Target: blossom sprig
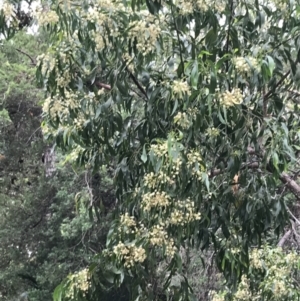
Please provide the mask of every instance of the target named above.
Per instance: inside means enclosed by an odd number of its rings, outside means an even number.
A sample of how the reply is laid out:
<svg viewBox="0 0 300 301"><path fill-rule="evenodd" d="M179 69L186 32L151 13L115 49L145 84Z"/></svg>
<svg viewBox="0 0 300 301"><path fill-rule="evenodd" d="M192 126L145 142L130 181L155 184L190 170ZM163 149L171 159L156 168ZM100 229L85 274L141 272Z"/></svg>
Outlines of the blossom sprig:
<svg viewBox="0 0 300 301"><path fill-rule="evenodd" d="M220 104L226 107L229 107L240 104L242 103L243 99L242 91L240 89L236 88L231 91L228 91L228 90L224 92L219 95Z"/></svg>

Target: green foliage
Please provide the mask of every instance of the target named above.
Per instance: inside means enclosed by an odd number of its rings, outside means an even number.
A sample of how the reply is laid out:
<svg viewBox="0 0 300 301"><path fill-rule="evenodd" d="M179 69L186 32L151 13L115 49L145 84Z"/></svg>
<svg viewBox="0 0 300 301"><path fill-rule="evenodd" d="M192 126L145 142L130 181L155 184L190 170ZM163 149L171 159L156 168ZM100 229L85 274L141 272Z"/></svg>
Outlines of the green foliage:
<svg viewBox="0 0 300 301"><path fill-rule="evenodd" d="M37 89L34 73L35 68L32 64L32 60L36 60L36 53L44 47L40 36L34 36L19 32L12 40L4 41L1 47L0 61L2 66L0 78L0 93L2 101L0 115L0 182L1 186L0 199L0 300L7 300L46 300L51 300L54 289L67 275L90 264L92 255L103 249L110 216L108 213L113 205L113 192L108 170L100 171L96 174L78 169L76 173L70 164L58 165L53 161L55 169L51 176L47 176L47 162L43 162L49 150L49 144L44 142L40 127L42 110L39 104L42 100L41 91ZM99 220L90 221L90 212L93 207L87 208L90 203L97 205ZM64 160L66 156L56 152L54 160ZM24 53L33 56L31 61ZM89 194L89 190L93 190L93 198ZM103 212L100 212L100 203L102 203ZM22 53L15 50L21 49Z"/></svg>
<svg viewBox="0 0 300 301"><path fill-rule="evenodd" d="M299 57L299 1L217 1L154 1L150 0L106 1L52 1L48 3L49 7L36 13L36 21L51 36L48 51L37 58L37 80L47 93L42 112L44 117L43 134L69 153L68 160L96 172L103 166L113 170L115 189L120 212L110 224L105 250L96 255L94 264L68 277L55 291L54 300L97 300L110 283L116 286L129 285L131 300L193 300L193 292L183 271L182 259L177 252L184 246L206 249L213 247L216 254L216 263L231 289L238 292L240 279L243 283L250 270L249 249L253 246L260 246L265 239L281 233L288 222L285 200L300 196L300 187L293 177L298 168L299 137L298 73ZM84 218L76 225L91 226ZM265 300L271 300L273 295L265 294ZM90 215L97 216L96 205ZM66 228L66 232L73 235L73 229ZM161 266L165 267L162 273L157 273Z"/></svg>
<svg viewBox="0 0 300 301"><path fill-rule="evenodd" d="M297 283L299 276L298 272L299 264L299 255L295 252L288 252L284 251L280 248L276 248L265 246L261 249L252 249L250 256L250 268L248 276L243 276L237 291L233 294L230 292L222 292L213 296L213 301L223 301L225 296L235 301L246 300L298 300L300 294Z"/></svg>

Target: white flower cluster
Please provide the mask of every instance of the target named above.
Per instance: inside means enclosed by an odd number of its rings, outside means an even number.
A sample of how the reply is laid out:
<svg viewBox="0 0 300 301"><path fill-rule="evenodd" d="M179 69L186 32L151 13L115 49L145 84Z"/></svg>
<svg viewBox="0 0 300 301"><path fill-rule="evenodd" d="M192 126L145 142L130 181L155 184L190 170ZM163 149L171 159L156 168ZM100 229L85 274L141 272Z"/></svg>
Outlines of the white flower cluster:
<svg viewBox="0 0 300 301"><path fill-rule="evenodd" d="M71 76L69 72L67 71L69 70L65 70L62 74L57 76L56 81L58 86L62 88L64 88L68 86L71 81Z"/></svg>
<svg viewBox="0 0 300 301"><path fill-rule="evenodd" d="M49 54L42 54L37 57L37 63L38 67L41 63L42 64L42 68L41 71L44 76L46 76L47 72L50 72L55 69L57 60L52 56Z"/></svg>
<svg viewBox="0 0 300 301"><path fill-rule="evenodd" d="M166 173L161 170L156 174L152 172L144 176L144 183L146 187L151 188L153 189L165 184L172 185L175 183L173 179L169 177Z"/></svg>
<svg viewBox="0 0 300 301"><path fill-rule="evenodd" d="M219 95L220 97L220 101L221 105L228 107L240 104L242 103L243 99L242 91L239 89L233 89L231 92L227 90Z"/></svg>
<svg viewBox="0 0 300 301"><path fill-rule="evenodd" d="M122 225L128 228L134 228L136 227L136 223L134 218L133 216L129 216L129 214L127 213L123 214L125 215L121 215L120 220L121 225Z"/></svg>
<svg viewBox="0 0 300 301"><path fill-rule="evenodd" d="M208 128L206 131L206 135L208 135L210 137L217 137L221 134L220 133L219 129L212 127L213 128Z"/></svg>
<svg viewBox="0 0 300 301"><path fill-rule="evenodd" d="M106 45L105 44L104 38L103 37L101 33L99 32L95 33L97 32L91 32L91 34L90 34L92 38L95 43L96 51L100 51L104 49Z"/></svg>
<svg viewBox="0 0 300 301"><path fill-rule="evenodd" d="M283 11L285 11L286 10L288 6L288 2L284 0L273 0L273 2L272 0L273 4L276 8L276 10Z"/></svg>
<svg viewBox="0 0 300 301"><path fill-rule="evenodd" d="M216 1L218 0L188 0L190 1L182 0L178 0L177 3L176 3L180 10L180 14L183 15L187 15L193 13L194 9L206 12L210 9L217 11L219 13L223 12L226 8L226 1L222 0Z"/></svg>
<svg viewBox="0 0 300 301"><path fill-rule="evenodd" d="M8 3L7 1L3 1L0 5L0 10L2 10L4 15L6 19L10 19L11 17L15 16L14 8L12 4Z"/></svg>
<svg viewBox="0 0 300 301"><path fill-rule="evenodd" d="M249 282L245 275L243 275L239 284L238 289L234 296L234 300L237 301L250 301L252 298L250 290Z"/></svg>
<svg viewBox="0 0 300 301"><path fill-rule="evenodd" d="M41 10L37 10L34 14L37 20L39 26L42 26L50 24L54 24L58 22L59 21L59 17L57 13L55 11L51 10L45 11Z"/></svg>
<svg viewBox="0 0 300 301"><path fill-rule="evenodd" d="M237 57L233 59L233 61L234 65L238 73L243 74L250 73L252 69L253 70L259 70L259 65L257 59L256 59L253 57L248 57L247 60L248 58L249 64L246 59L247 58L242 57Z"/></svg>
<svg viewBox="0 0 300 301"><path fill-rule="evenodd" d="M153 192L144 194L142 198L142 200L141 205L145 212L146 211L150 211L152 208L161 207L161 208L166 207L170 205L170 197L164 192L155 191Z"/></svg>
<svg viewBox="0 0 300 301"><path fill-rule="evenodd" d="M179 176L180 172L182 168L183 162L181 157L176 158L178 159L172 161L172 167L171 167L173 175L172 176L173 180L174 179Z"/></svg>
<svg viewBox="0 0 300 301"><path fill-rule="evenodd" d="M178 98L182 98L185 95L191 95L191 90L187 82L185 81L174 80L172 84L172 90L174 95L180 97Z"/></svg>
<svg viewBox="0 0 300 301"><path fill-rule="evenodd" d="M174 117L174 123L179 125L182 129L189 129L193 123L192 124L192 120L189 117L185 112L181 113L182 112L178 112Z"/></svg>
<svg viewBox="0 0 300 301"><path fill-rule="evenodd" d="M194 9L194 5L193 1L186 1L182 0L178 2L178 5L180 9L180 13L181 15L185 15L192 14Z"/></svg>
<svg viewBox="0 0 300 301"><path fill-rule="evenodd" d="M165 143L159 144L152 144L151 147L151 151L153 151L155 155L159 157L163 157L168 155L168 148L167 141L163 142Z"/></svg>
<svg viewBox="0 0 300 301"><path fill-rule="evenodd" d="M124 265L126 268L130 268L134 266L137 263L142 263L145 261L146 257L146 253L144 248L135 246L136 245L125 245L124 243L120 242L115 247L114 245L113 252L120 260L125 260Z"/></svg>
<svg viewBox="0 0 300 301"><path fill-rule="evenodd" d="M157 19L154 23L150 23L146 21L148 20L141 20L137 21L134 21L130 22L128 27L130 28L128 35L130 39L135 39L137 40L137 44L136 46L138 50L141 54L146 55L153 51L155 49L157 41L161 32L160 25L159 27L159 22Z"/></svg>
<svg viewBox="0 0 300 301"><path fill-rule="evenodd" d="M165 247L166 256L169 257L173 257L177 249L174 244L174 240L173 239L168 237L168 235L163 226L164 225L156 225L151 228L149 236L150 236L150 242L153 246L164 247Z"/></svg>
<svg viewBox="0 0 300 301"><path fill-rule="evenodd" d="M67 296L72 299L74 298L74 293L75 289L78 290L80 290L83 294L83 296L85 296L90 286L90 274L88 270L89 269L84 269L79 272L71 275L69 277L72 282L71 283L70 287L68 287L68 289Z"/></svg>
<svg viewBox="0 0 300 301"><path fill-rule="evenodd" d="M226 8L226 1L222 0L196 0L196 6L199 10L203 11L207 11L210 9L217 11L218 13L222 13Z"/></svg>
<svg viewBox="0 0 300 301"><path fill-rule="evenodd" d="M191 169L192 175L198 179L199 180L203 179L202 178L202 173L205 169L202 157L198 151L194 150L191 150L187 155L188 160L187 165L188 168Z"/></svg>
<svg viewBox="0 0 300 301"><path fill-rule="evenodd" d="M179 225L183 226L187 224L196 220L200 220L201 216L200 212L196 212L196 209L194 203L189 198L183 201L177 201L176 203L176 207L171 213L171 215L169 219L168 218L168 223L175 225Z"/></svg>

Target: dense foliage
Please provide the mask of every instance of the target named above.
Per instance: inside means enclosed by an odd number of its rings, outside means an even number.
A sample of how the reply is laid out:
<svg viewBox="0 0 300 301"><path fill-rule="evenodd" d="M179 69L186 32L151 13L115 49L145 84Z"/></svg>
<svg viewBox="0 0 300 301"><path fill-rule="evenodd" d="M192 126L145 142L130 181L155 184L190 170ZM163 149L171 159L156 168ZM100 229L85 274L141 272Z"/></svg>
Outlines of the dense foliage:
<svg viewBox="0 0 300 301"><path fill-rule="evenodd" d="M36 88L34 63L38 52L44 51L44 35L33 36L20 32L11 40L2 43L0 59L1 64L0 79L1 110L0 115L0 178L1 182L0 207L0 300L19 300L18 296L30 296L30 300L51 300L54 288L70 273L90 264L92 256L103 249L110 218L107 213L114 204L114 195L108 171L102 170L93 175L89 170L73 170L69 163L61 164L69 158L56 151L53 153L53 146L44 142L41 130L41 103L43 93ZM90 221L89 202L93 202L103 209L99 219ZM93 193L92 199L89 193ZM61 162L58 166L57 161Z"/></svg>
<svg viewBox="0 0 300 301"><path fill-rule="evenodd" d="M300 187L295 179L298 171L299 133L299 109L297 88L299 84L300 44L299 1L263 0L226 1L198 0L67 1L49 1L34 11L35 22L49 34L49 49L37 58L37 79L46 92L43 110L43 134L69 154L68 160L96 172L103 168L114 171L114 184L120 213L110 225L105 250L94 257L91 265L68 277L55 291L54 300L98 300L109 285L128 285L131 300L193 300L193 293L183 269L181 250L193 247L203 249L213 247L218 268L224 275L231 290L213 295L214 301L231 297L235 300L249 300L252 296L259 300L298 300L300 291L294 274L300 258L292 252L286 259L282 250L264 248L260 250L262 243L275 243L274 233L280 235L290 217L286 205L300 196ZM2 12L2 30L8 36L14 32L15 16L12 6L5 2ZM96 214L97 206L93 207L92 214ZM281 279L293 279L287 283Z"/></svg>

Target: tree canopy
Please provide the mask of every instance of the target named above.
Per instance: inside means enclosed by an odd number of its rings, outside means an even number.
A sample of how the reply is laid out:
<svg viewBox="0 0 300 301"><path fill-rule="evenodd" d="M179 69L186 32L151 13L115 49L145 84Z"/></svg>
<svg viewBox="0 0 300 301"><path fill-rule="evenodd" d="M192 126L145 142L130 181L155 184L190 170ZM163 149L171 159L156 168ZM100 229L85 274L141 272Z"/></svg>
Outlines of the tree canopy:
<svg viewBox="0 0 300 301"><path fill-rule="evenodd" d="M53 139L60 148L69 153L69 159L78 165L98 171L103 166L113 171L118 210L107 237L106 248L97 255L90 266L68 277L55 291L54 300L100 300L99 295L110 285L128 284L131 300L192 300L194 295L183 271L181 250L190 246L203 250L213 246L217 264L235 293L234 300L248 300L251 296L248 290L259 300L298 300L300 292L296 280L286 281L295 271L300 258L292 252L286 259L283 250L260 248L263 243L274 243L275 237L281 234L290 217L287 205L299 198L300 187L296 180L299 167L299 104L300 44L299 1L263 0L190 0L66 1L48 1L33 12L34 20L49 36L49 49L37 58L37 80L46 92L43 108L43 134L49 139ZM3 34L8 37L15 31L16 17L11 5L5 2L1 13ZM232 296L226 292L213 296L214 300L223 300ZM252 275L261 275L263 284L253 279ZM273 275L269 270L272 265L276 267ZM92 213L96 214L96 205Z"/></svg>

